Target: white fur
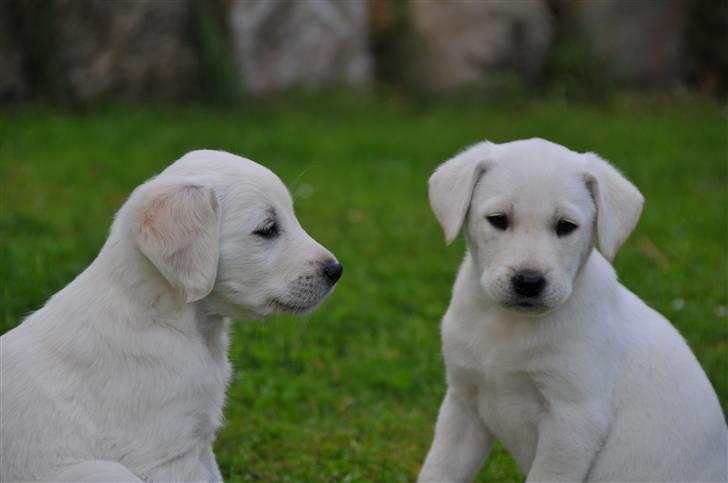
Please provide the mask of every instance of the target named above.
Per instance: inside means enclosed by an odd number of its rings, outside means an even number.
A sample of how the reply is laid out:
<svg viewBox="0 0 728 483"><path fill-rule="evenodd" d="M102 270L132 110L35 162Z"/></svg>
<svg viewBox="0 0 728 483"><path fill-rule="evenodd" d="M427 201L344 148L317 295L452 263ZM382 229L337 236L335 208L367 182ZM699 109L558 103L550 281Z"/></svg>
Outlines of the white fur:
<svg viewBox="0 0 728 483"><path fill-rule="evenodd" d="M249 160L223 152L195 151L184 156L159 175L135 190L115 218L109 238L93 263L65 288L53 296L46 305L0 339L0 481L46 480L65 481L215 481L222 480L211 447L221 422L225 390L229 376L227 318L259 318L279 312L300 313L314 309L331 290L331 281L324 280L321 264L334 262L332 255L303 231L294 215L291 198L280 180L269 170ZM274 217L281 235L268 240L254 233Z"/></svg>
<svg viewBox="0 0 728 483"><path fill-rule="evenodd" d="M531 482L570 481L727 481L728 432L717 396L688 346L672 325L619 283L609 261L637 223L643 199L636 188L612 167L593 154L579 154L547 141L534 139L498 145L486 142L472 147L439 167L430 180L430 200L435 214L451 242L463 224L468 250L454 286L452 300L441 324L448 388L439 416L432 445L419 477L420 481L470 481L484 461L495 438L499 439ZM530 304L524 304L511 285L512 274L525 269L540 271L547 278L543 294ZM558 237L554 225L563 217L579 225L574 233ZM485 217L496 213L505 213L511 223L505 231L492 226ZM593 249L598 237L601 253Z"/></svg>

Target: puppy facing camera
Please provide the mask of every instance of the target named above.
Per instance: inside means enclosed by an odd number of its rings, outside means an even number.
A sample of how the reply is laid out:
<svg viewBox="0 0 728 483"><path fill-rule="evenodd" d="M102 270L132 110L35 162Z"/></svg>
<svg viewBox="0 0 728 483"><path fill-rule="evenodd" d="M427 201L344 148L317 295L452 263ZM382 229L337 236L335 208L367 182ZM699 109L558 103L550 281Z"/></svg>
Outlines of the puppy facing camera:
<svg viewBox="0 0 728 483"><path fill-rule="evenodd" d="M529 482L580 481L728 481L728 430L716 393L685 341L669 322L619 283L610 262L638 222L644 199L636 187L606 161L591 153L581 154L545 140L532 139L501 144L485 142L469 148L438 167L429 180L430 204L449 244L463 231L467 248L442 325L442 343L448 387L437 421L434 438L418 481L470 481L476 476L496 437L510 453Z"/></svg>
<svg viewBox="0 0 728 483"><path fill-rule="evenodd" d="M194 151L179 159L159 175L137 188L118 212L104 247L90 266L35 313L0 338L0 409L2 413L0 481L222 481L211 445L221 424L225 390L231 371L227 356L229 318L256 319L279 313L300 314L314 310L332 291L343 270L334 256L305 232L294 215L292 199L279 177L259 164L231 154L217 151Z"/></svg>

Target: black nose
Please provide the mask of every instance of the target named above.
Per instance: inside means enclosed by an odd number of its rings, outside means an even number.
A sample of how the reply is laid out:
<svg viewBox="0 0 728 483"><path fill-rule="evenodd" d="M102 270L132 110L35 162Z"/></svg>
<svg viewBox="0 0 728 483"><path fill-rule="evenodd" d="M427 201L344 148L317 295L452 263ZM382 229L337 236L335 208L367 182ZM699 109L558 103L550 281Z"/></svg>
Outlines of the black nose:
<svg viewBox="0 0 728 483"><path fill-rule="evenodd" d="M340 278L343 271L343 266L334 260L330 260L324 263L323 270L323 274L325 278L330 284L330 285L334 285Z"/></svg>
<svg viewBox="0 0 728 483"><path fill-rule="evenodd" d="M539 295L543 290L546 284L546 280L540 272L531 270L523 270L518 272L512 277L511 282L514 290L518 295L526 297L534 297Z"/></svg>

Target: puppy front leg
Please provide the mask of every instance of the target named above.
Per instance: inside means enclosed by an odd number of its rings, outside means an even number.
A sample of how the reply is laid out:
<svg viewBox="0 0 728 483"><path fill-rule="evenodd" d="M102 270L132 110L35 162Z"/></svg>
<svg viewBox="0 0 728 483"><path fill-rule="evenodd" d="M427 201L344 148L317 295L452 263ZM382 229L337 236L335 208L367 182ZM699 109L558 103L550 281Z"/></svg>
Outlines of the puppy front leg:
<svg viewBox="0 0 728 483"><path fill-rule="evenodd" d="M449 389L441 406L436 425L434 440L418 478L418 482L452 482L471 481L482 465L492 444L493 437L479 417L476 410L474 395L472 400Z"/></svg>
<svg viewBox="0 0 728 483"><path fill-rule="evenodd" d="M213 452L212 447L204 449L201 455L201 461L210 476L208 481L213 482L222 482L223 480L217 463Z"/></svg>
<svg viewBox="0 0 728 483"><path fill-rule="evenodd" d="M608 432L608 423L607 412L600 410L593 405L585 404L581 405L557 405L546 415L539 425L539 433L535 459L528 474L527 483L562 482L576 482L585 480L595 456L600 449Z"/></svg>

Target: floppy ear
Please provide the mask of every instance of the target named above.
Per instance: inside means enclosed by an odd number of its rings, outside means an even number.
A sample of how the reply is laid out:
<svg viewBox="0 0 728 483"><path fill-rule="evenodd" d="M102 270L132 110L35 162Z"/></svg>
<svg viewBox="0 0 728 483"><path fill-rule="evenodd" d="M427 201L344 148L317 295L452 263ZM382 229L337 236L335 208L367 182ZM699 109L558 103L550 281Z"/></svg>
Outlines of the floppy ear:
<svg viewBox="0 0 728 483"><path fill-rule="evenodd" d="M612 261L620 247L636 226L640 216L644 200L639 190L616 169L606 161L593 153L585 153L589 168L586 177L586 181L596 205L597 209L597 233L600 251L608 260Z"/></svg>
<svg viewBox="0 0 728 483"><path fill-rule="evenodd" d="M143 199L140 209L136 237L136 242L139 249L173 287L182 293L187 303L202 299L211 292L217 275L219 255L219 233L220 209L213 189L191 183L176 183L152 185L152 192Z"/></svg>
<svg viewBox="0 0 728 483"><path fill-rule="evenodd" d="M439 166L431 176L429 180L429 196L430 204L436 218L444 230L446 241L448 245L454 241L463 223L469 207L474 189L480 177L486 169L486 163L490 155L490 143L484 142L467 149Z"/></svg>

